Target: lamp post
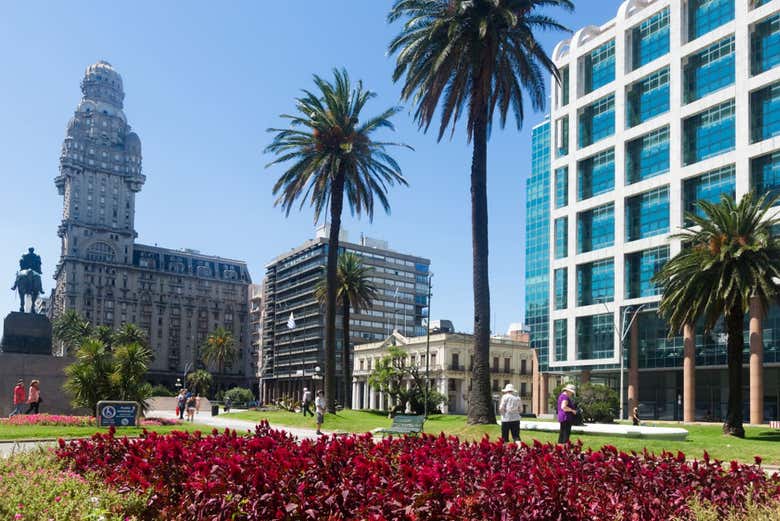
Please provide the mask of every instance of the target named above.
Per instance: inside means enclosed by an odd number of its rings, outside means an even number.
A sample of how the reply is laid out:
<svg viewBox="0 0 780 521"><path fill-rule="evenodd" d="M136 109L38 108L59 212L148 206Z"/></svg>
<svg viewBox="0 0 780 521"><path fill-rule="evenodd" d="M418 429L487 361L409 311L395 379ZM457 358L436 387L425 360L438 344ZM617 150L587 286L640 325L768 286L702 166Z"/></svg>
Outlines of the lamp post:
<svg viewBox="0 0 780 521"><path fill-rule="evenodd" d="M320 375L321 369L319 365L314 368L314 372L312 376L312 390L313 396L316 396L316 381L320 379Z"/></svg>
<svg viewBox="0 0 780 521"><path fill-rule="evenodd" d="M185 388L187 384L186 379L188 373L193 367L193 366L192 362L187 362L184 369L182 377L182 384Z"/></svg>
<svg viewBox="0 0 780 521"><path fill-rule="evenodd" d="M428 314L426 326L427 331L426 346L425 377L424 400L424 416L427 420L428 414L428 396L430 384L429 376L430 344L430 328L431 312L432 281L433 273L429 271L428 280L428 291L427 300Z"/></svg>
<svg viewBox="0 0 780 521"><path fill-rule="evenodd" d="M626 328L626 315L632 309L630 306L623 309L623 313L621 323L621 327L622 331L619 331L613 320L613 327L619 340L619 354L620 364L619 387L619 415L621 420L624 419L624 395L623 391L624 387L624 355L623 344L626 336L630 330L632 325L638 314L647 304L641 304L634 308L631 318ZM609 313L609 308L606 303L602 303Z"/></svg>

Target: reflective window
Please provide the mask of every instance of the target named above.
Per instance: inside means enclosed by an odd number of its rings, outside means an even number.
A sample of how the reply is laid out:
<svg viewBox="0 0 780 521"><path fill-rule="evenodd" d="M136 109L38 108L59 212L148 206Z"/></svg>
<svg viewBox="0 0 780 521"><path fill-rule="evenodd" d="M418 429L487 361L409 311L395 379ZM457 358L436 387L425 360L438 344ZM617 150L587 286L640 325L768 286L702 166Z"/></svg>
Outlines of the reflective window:
<svg viewBox="0 0 780 521"><path fill-rule="evenodd" d="M626 121L628 127L633 127L661 114L668 112L670 103L669 86L669 71L668 66L634 83L627 87Z"/></svg>
<svg viewBox="0 0 780 521"><path fill-rule="evenodd" d="M780 133L780 83L775 83L752 93L750 99L751 142L753 143L772 138Z"/></svg>
<svg viewBox="0 0 780 521"><path fill-rule="evenodd" d="M614 340L615 336L614 327L614 318L612 314L600 314L591 316L579 317L576 320L576 329L577 359L584 360L611 358L614 353Z"/></svg>
<svg viewBox="0 0 780 521"><path fill-rule="evenodd" d="M614 263L613 259L605 259L577 266L577 306L584 306L609 302L614 299Z"/></svg>
<svg viewBox="0 0 780 521"><path fill-rule="evenodd" d="M626 241L633 241L669 232L669 189L667 185L626 199L625 210L625 233Z"/></svg>
<svg viewBox="0 0 780 521"><path fill-rule="evenodd" d="M733 20L735 16L735 0L689 0L688 19L689 41L699 37Z"/></svg>
<svg viewBox="0 0 780 521"><path fill-rule="evenodd" d="M554 327L555 361L567 361L567 319L558 319L554 321Z"/></svg>
<svg viewBox="0 0 780 521"><path fill-rule="evenodd" d="M735 107L734 100L730 100L690 117L684 121L683 144L683 157L685 165L689 165L734 149L736 136L735 125Z"/></svg>
<svg viewBox="0 0 780 521"><path fill-rule="evenodd" d="M568 205L568 167L562 167L555 170L555 207L558 208L564 207Z"/></svg>
<svg viewBox="0 0 780 521"><path fill-rule="evenodd" d="M669 128L666 126L626 143L626 184L631 184L669 172L670 164Z"/></svg>
<svg viewBox="0 0 780 521"><path fill-rule="evenodd" d="M568 65L560 70L561 81L560 88L561 95L560 97L561 101L560 106L567 106L569 103L570 75Z"/></svg>
<svg viewBox="0 0 780 521"><path fill-rule="evenodd" d="M772 197L780 194L780 152L773 153L758 157L751 161L751 189L758 194L768 194Z"/></svg>
<svg viewBox="0 0 780 521"><path fill-rule="evenodd" d="M614 243L614 203L610 203L579 213L577 225L578 253L586 252L612 246Z"/></svg>
<svg viewBox="0 0 780 521"><path fill-rule="evenodd" d="M754 75L770 70L780 64L780 14L776 14L756 24L751 33L751 73Z"/></svg>
<svg viewBox="0 0 780 521"><path fill-rule="evenodd" d="M556 120L556 157L563 157L569 154L569 118L567 116Z"/></svg>
<svg viewBox="0 0 780 521"><path fill-rule="evenodd" d="M555 310L566 309L568 305L567 300L568 282L567 278L568 274L567 268L563 268L554 270L555 305Z"/></svg>
<svg viewBox="0 0 780 521"><path fill-rule="evenodd" d="M583 58L583 95L591 92L613 81L615 77L615 46L614 39L599 46Z"/></svg>
<svg viewBox="0 0 780 521"><path fill-rule="evenodd" d="M667 7L658 13L642 22L632 29L632 61L633 69L636 69L664 55L668 54L670 46L669 25L669 8Z"/></svg>
<svg viewBox="0 0 780 521"><path fill-rule="evenodd" d="M734 198L735 196L735 165L729 165L705 173L697 177L685 180L683 187L684 198L683 205L684 211L689 212L694 212L699 215L703 215L703 212L696 206L696 202L702 200L717 204L724 194ZM691 221L686 221L686 226Z"/></svg>
<svg viewBox="0 0 780 521"><path fill-rule="evenodd" d="M615 168L614 159L614 149L610 149L578 162L578 178L577 180L578 200L584 200L610 191L614 189Z"/></svg>
<svg viewBox="0 0 780 521"><path fill-rule="evenodd" d="M614 95L611 94L592 103L581 110L579 116L579 147L581 148L592 144L613 135L615 127L614 102Z"/></svg>
<svg viewBox="0 0 780 521"><path fill-rule="evenodd" d="M651 282L652 277L656 275L662 268L669 258L669 246L662 246L655 248L646 250L626 255L625 260L625 298L636 298L654 296L661 294L661 289Z"/></svg>
<svg viewBox="0 0 780 521"><path fill-rule="evenodd" d="M684 60L683 80L684 84L684 97L685 103L689 103L735 83L735 41L734 36L729 36L696 53L689 56Z"/></svg>
<svg viewBox="0 0 780 521"><path fill-rule="evenodd" d="M568 217L562 217L555 220L554 236L555 244L555 258L558 259L567 257L568 253Z"/></svg>

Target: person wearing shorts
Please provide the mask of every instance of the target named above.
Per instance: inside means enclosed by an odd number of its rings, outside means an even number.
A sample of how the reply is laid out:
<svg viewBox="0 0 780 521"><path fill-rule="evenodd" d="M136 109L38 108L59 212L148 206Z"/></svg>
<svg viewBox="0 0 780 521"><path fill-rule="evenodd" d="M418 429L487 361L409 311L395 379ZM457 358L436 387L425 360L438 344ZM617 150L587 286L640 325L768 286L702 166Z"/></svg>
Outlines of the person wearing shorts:
<svg viewBox="0 0 780 521"><path fill-rule="evenodd" d="M323 391L319 390L321 391L317 391L317 395L315 400L316 418L317 429L316 432L317 435L324 435L321 431L321 427L323 422L325 410L325 400L323 395Z"/></svg>

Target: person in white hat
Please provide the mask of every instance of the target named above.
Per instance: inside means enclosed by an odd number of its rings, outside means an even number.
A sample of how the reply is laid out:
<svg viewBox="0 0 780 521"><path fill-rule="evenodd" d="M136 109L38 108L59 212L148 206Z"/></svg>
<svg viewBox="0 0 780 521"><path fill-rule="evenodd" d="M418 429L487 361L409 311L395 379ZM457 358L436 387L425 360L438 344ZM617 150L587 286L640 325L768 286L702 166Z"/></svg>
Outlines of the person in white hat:
<svg viewBox="0 0 780 521"><path fill-rule="evenodd" d="M563 444L568 443L572 427L577 413L576 406L574 402L574 396L576 393L576 389L574 385L568 384L563 389L557 400L557 405L558 420L560 424L558 443Z"/></svg>
<svg viewBox="0 0 780 521"><path fill-rule="evenodd" d="M499 406L499 413L501 416L501 438L502 442L507 442L510 432L514 442L520 441L520 423L521 399L516 395L514 386L509 382L504 388L502 397Z"/></svg>

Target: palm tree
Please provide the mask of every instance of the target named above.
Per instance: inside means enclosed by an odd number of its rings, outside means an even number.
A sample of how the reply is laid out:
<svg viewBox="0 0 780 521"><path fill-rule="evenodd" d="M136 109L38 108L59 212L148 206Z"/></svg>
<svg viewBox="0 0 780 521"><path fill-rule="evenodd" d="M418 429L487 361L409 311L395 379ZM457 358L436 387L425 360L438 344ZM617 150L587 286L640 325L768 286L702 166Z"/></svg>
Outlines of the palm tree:
<svg viewBox="0 0 780 521"><path fill-rule="evenodd" d="M111 353L99 339L89 338L83 342L76 352L76 362L66 367L65 371L67 378L64 388L73 398L73 406L84 407L95 413L98 401L111 397L113 388L111 381L111 375L114 369Z"/></svg>
<svg viewBox="0 0 780 521"><path fill-rule="evenodd" d="M74 354L81 345L83 341L92 335L92 327L90 323L82 317L79 313L72 309L68 309L61 315L53 321L52 328L53 338L61 343L63 348L63 354Z"/></svg>
<svg viewBox="0 0 780 521"><path fill-rule="evenodd" d="M389 213L388 187L397 183L403 185L407 184L396 161L387 152L387 148L398 144L372 140L373 133L383 128L394 129L389 119L401 109L393 106L377 116L361 120L361 112L368 101L377 95L363 88L362 81L352 84L346 71L336 69L333 83L315 75L314 80L318 93L303 90L303 96L296 99L297 114L280 116L290 121L288 129L271 128L270 132L276 133L266 151L278 157L267 166L285 163L291 163L274 185L273 193L278 196L275 204L281 206L288 215L299 199L301 208L307 201L314 209L315 222L319 220L325 209L329 208L330 224L326 274L328 289L325 305L326 318L325 323L324 384L328 412L335 412L335 330L338 246L342 212L345 200L353 215L365 213L372 220L376 199L385 211Z"/></svg>
<svg viewBox="0 0 780 521"><path fill-rule="evenodd" d="M217 366L217 374L223 374L225 365L233 361L237 357L236 343L232 333L223 327L219 326L207 338L202 351L202 357L204 362Z"/></svg>
<svg viewBox="0 0 780 521"><path fill-rule="evenodd" d="M152 352L142 344L137 342L117 344L113 352L114 369L111 376L117 399L122 400L136 401L140 404L143 410L147 409L147 399L152 395L152 386L144 381L152 359Z"/></svg>
<svg viewBox="0 0 780 521"><path fill-rule="evenodd" d="M572 10L574 4L569 0L396 0L388 17L389 22L407 20L399 33L390 43L389 52L398 56L393 76L394 82L404 78L401 96L405 100L413 100L416 105L415 117L421 129L427 131L441 103L441 118L438 135L440 141L450 124L454 135L455 125L466 110L468 139L473 142L471 180L474 317L474 344L473 385L469 402L468 423L495 423L488 366L490 331L490 298L488 268L487 142L496 108L503 128L511 105L518 129L524 118L524 90L530 99L532 108L539 110L545 106L545 74L558 74L556 68L535 37L535 30L567 30L552 18L539 12L540 8L555 7Z"/></svg>
<svg viewBox="0 0 780 521"><path fill-rule="evenodd" d="M112 344L118 346L129 344L139 344L145 347L149 347L147 336L144 330L135 324L127 323L122 325L119 329L115 330L112 336Z"/></svg>
<svg viewBox="0 0 780 521"><path fill-rule="evenodd" d="M204 396L206 396L212 383L212 375L207 371L200 369L187 375L186 384L197 394Z"/></svg>
<svg viewBox="0 0 780 521"><path fill-rule="evenodd" d="M742 407L742 382L744 318L749 309L751 299L756 298L764 311L780 295L773 279L780 279L780 241L772 235L771 228L780 222L776 216L766 217L777 199L764 196L756 200L752 194L746 194L737 205L733 198L723 195L718 205L701 200L696 204L703 214L687 213L686 218L693 225L672 237L683 240L683 249L663 267L653 280L662 287L663 293L659 308L661 313L670 322L671 332L678 331L686 325L702 324L706 332L710 331L722 317L728 334L727 353L729 381L728 415L723 426L724 433L744 438Z"/></svg>
<svg viewBox="0 0 780 521"><path fill-rule="evenodd" d="M350 362L350 307L357 314L363 309L373 307L373 301L377 296L377 288L372 284L370 274L371 269L365 266L357 254L350 252L345 252L339 256L337 270L337 298L341 303L342 313L343 335L342 358L344 408L351 408L351 394L352 368ZM315 291L315 296L322 305L327 299L327 278L323 277L320 281Z"/></svg>

